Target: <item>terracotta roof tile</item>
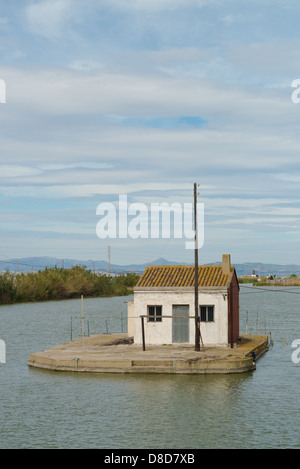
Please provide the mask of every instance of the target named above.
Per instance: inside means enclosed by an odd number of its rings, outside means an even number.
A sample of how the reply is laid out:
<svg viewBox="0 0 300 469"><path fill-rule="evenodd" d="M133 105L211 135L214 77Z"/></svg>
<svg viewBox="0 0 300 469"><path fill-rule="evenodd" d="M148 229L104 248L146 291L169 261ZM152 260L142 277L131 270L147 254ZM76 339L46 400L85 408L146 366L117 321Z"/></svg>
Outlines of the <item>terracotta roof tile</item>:
<svg viewBox="0 0 300 469"><path fill-rule="evenodd" d="M137 287L193 287L195 276L194 266L179 266L148 266L140 278ZM222 265L215 266L199 266L198 275L198 285L204 287L225 287L230 281L232 274L223 274Z"/></svg>

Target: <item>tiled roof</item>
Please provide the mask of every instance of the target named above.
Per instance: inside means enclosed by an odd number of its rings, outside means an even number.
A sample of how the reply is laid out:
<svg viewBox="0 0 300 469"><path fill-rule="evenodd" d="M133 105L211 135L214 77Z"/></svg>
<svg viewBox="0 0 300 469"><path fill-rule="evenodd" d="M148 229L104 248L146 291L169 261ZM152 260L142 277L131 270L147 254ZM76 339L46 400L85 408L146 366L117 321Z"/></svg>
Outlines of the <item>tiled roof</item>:
<svg viewBox="0 0 300 469"><path fill-rule="evenodd" d="M194 287L195 271L194 266L179 266L148 266L140 278L137 287ZM199 266L198 273L198 285L202 287L226 287L229 283L232 276L232 272L229 274L223 274L222 265L215 266Z"/></svg>

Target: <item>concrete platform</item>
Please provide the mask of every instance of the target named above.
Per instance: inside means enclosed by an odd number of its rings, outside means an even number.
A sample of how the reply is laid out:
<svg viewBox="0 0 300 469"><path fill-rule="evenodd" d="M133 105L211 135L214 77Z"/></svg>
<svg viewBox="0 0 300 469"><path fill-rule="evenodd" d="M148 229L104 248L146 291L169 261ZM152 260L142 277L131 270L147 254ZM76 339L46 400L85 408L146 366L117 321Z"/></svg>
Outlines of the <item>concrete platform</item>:
<svg viewBox="0 0 300 469"><path fill-rule="evenodd" d="M132 339L125 334L104 334L75 340L46 350L30 354L27 366L50 370L68 372L123 373L157 373L180 374L217 374L238 373L250 371L256 369L256 361L253 361L252 352L254 352L256 360L269 349L268 336L241 336L241 343L233 348L227 347L207 347L201 348L200 352L195 352L192 345L182 344L164 345L160 346L148 345L144 352L141 345L132 344Z"/></svg>

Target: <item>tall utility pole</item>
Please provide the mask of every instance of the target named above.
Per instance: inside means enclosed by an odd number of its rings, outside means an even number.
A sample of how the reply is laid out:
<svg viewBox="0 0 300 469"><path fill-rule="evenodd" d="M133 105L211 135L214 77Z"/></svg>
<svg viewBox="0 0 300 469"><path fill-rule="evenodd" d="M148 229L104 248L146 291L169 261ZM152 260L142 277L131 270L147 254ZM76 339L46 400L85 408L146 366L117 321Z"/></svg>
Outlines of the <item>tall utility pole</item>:
<svg viewBox="0 0 300 469"><path fill-rule="evenodd" d="M197 185L198 184L194 183L194 218L195 240L195 351L200 351L200 333L199 312L198 288L198 238L197 215Z"/></svg>

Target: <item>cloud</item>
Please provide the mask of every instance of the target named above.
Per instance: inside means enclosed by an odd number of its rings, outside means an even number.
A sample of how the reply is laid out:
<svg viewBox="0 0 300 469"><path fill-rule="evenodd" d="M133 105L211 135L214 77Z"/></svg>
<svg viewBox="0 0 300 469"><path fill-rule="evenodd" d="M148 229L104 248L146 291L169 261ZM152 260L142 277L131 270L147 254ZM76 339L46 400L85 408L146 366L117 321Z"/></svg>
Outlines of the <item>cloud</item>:
<svg viewBox="0 0 300 469"><path fill-rule="evenodd" d="M135 70L126 73L98 71L90 74L52 68L36 70L19 70L9 69L3 70L9 91L11 104L29 110L31 115L35 113L51 116L59 116L96 114L103 117L115 116L137 118L177 118L181 116L198 116L209 122L221 122L224 127L234 122L234 126L252 123L259 129L258 122L265 125L278 125L284 118L286 123L294 123L299 109L291 104L291 92L290 83L286 82L287 90L281 91L257 87L251 88L244 86L222 86L217 82L191 77L175 77L165 76L159 73L147 75Z"/></svg>
<svg viewBox="0 0 300 469"><path fill-rule="evenodd" d="M9 165L0 165L0 179L7 178L15 178L33 176L38 176L43 172L39 170L40 169L25 166Z"/></svg>
<svg viewBox="0 0 300 469"><path fill-rule="evenodd" d="M96 71L103 68L103 65L95 60L83 59L75 59L69 64L69 68L76 71L83 72L91 72L96 70Z"/></svg>
<svg viewBox="0 0 300 469"><path fill-rule="evenodd" d="M250 5L238 1L162 0L30 0L23 3L14 18L8 5L2 10L0 22L2 63L13 59L11 51L19 51L18 68L1 67L1 76L7 84L7 104L0 107L1 146L0 187L1 210L8 215L2 229L14 228L20 232L19 215L23 212L23 225L29 219L34 243L39 238L34 234L38 229L71 232L65 212L69 207L68 219L81 220L77 229L85 231L84 221L89 216L94 231L96 205L103 200L115 200L118 193L128 194L137 201L192 201L192 184L196 181L201 184L199 200L205 202L208 250L212 253L231 243L234 251L249 254L248 243L264 256L274 232L271 227L297 226L299 211L296 185L299 181L299 131L300 107L291 103L291 81L298 76L298 7L287 7L284 2L274 0L276 7L268 1L256 0ZM278 247L284 252L288 245L283 238ZM50 245L39 244L42 251ZM24 32L24 10L26 15L26 28ZM15 246L24 245L17 240Z"/></svg>
<svg viewBox="0 0 300 469"><path fill-rule="evenodd" d="M167 129L193 128L200 128L207 122L198 116L192 116L170 117L166 116L164 117L156 117L124 118L120 118L119 121L121 123L129 126L146 127L152 128Z"/></svg>
<svg viewBox="0 0 300 469"><path fill-rule="evenodd" d="M293 78L297 78L299 73L299 52L300 42L298 38L286 38L283 40L268 40L253 42L247 44L243 43L233 43L229 45L225 53L226 58L234 67L239 69L242 74L248 74L248 81L255 75L261 83L263 79L265 83L272 84L277 83L278 85L282 84L284 78L291 82Z"/></svg>
<svg viewBox="0 0 300 469"><path fill-rule="evenodd" d="M100 0L101 4L106 6L113 7L124 10L145 11L155 12L162 11L168 11L180 9L191 8L201 8L210 4L210 5L218 3L216 0L189 0L188 2L185 0L151 0L153 1L145 0L129 0L125 1L121 0Z"/></svg>
<svg viewBox="0 0 300 469"><path fill-rule="evenodd" d="M234 15L230 14L226 15L223 19L222 17L222 20L225 24L230 25L234 23L235 22L235 18Z"/></svg>
<svg viewBox="0 0 300 469"><path fill-rule="evenodd" d="M281 173L273 174L272 177L277 180L289 182L294 183L299 183L300 181L300 175L299 171L296 171L292 173Z"/></svg>
<svg viewBox="0 0 300 469"><path fill-rule="evenodd" d="M30 31L46 38L59 38L64 31L63 28L69 16L71 10L72 4L71 0L46 0L29 4L26 9L26 15Z"/></svg>
<svg viewBox="0 0 300 469"><path fill-rule="evenodd" d="M134 192L152 190L150 191L187 190L191 187L188 183L178 185L177 183L158 183L154 181L150 182L138 182L130 184L126 183L122 186L118 184L83 184L77 183L76 185L72 184L67 184L44 186L24 186L20 185L7 187L3 186L0 189L0 193L6 197L23 197L46 198L60 199L63 198L74 198L91 197L95 195L104 195L127 194Z"/></svg>
<svg viewBox="0 0 300 469"><path fill-rule="evenodd" d="M83 169L91 169L96 170L109 169L113 168L113 165L105 163L90 162L81 162L77 163L47 163L39 165L40 168L44 170L57 170L76 169L74 168Z"/></svg>
<svg viewBox="0 0 300 469"><path fill-rule="evenodd" d="M136 72L129 74L99 72L88 74L51 68L47 70L25 70L5 69L5 75L10 97L9 103L1 108L0 123L4 131L1 141L2 165L6 168L1 180L3 184L6 173L10 184L13 177L26 177L26 184L55 184L55 178L60 185L96 183L98 178L120 191L128 180L132 184L136 178L141 181L151 181L163 184L167 177L181 184L197 175L208 179L206 185L214 184L215 179L224 191L227 185L221 182L232 172L230 183L250 189L246 179L270 173L270 168L281 173L298 164L300 147L297 130L300 106L292 105L289 94L282 96L281 92L256 88L223 86L188 77L172 78L154 74L150 76ZM259 185L255 180L251 185L251 190ZM9 160L15 167L7 165ZM268 184L273 183L269 177Z"/></svg>

